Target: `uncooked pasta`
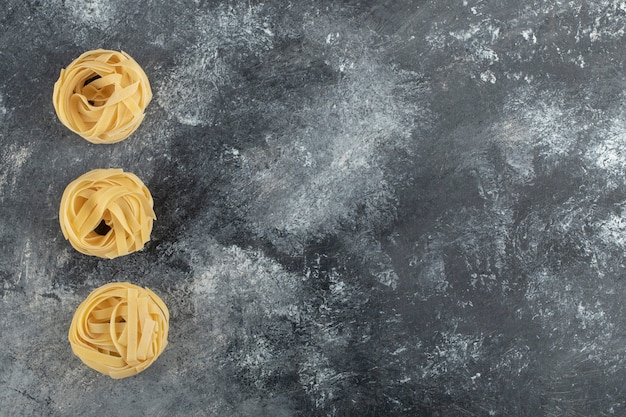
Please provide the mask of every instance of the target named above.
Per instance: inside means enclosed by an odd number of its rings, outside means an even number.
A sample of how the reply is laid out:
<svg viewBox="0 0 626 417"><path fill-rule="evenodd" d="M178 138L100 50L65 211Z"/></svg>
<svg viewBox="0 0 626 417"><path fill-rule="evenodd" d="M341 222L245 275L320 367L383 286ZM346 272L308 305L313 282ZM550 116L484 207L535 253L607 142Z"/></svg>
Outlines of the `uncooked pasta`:
<svg viewBox="0 0 626 417"><path fill-rule="evenodd" d="M53 104L59 119L68 128L90 142L98 144L114 143L125 139L137 129L144 117L144 111L153 96L147 76L137 62L124 52L99 49L86 52L61 71L59 78L54 86L53 97Z"/></svg>
<svg viewBox="0 0 626 417"><path fill-rule="evenodd" d="M153 222L156 218L153 208L153 199L148 189L137 176L119 169L95 169L84 174L69 184L63 193L59 211L59 221L63 235L76 250L87 255L109 258L113 258L141 250L150 238Z"/></svg>
<svg viewBox="0 0 626 417"><path fill-rule="evenodd" d="M144 370L157 359L166 346L169 328L169 312L164 302L153 291L125 282L105 284L93 291L77 308L70 326L68 337L73 352L87 365L93 369L116 379L132 376Z"/></svg>

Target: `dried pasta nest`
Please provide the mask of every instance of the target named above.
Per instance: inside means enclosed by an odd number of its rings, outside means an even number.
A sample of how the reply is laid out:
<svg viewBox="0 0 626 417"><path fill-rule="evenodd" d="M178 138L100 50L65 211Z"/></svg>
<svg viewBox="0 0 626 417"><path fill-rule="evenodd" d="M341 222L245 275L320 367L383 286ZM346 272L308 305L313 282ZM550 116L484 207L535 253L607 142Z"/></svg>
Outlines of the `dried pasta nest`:
<svg viewBox="0 0 626 417"><path fill-rule="evenodd" d="M53 101L57 116L65 126L85 139L96 144L114 143L125 139L137 129L144 117L145 109L152 98L152 92L147 76L134 59L124 52L99 49L84 53L70 64L67 68L61 70L60 76L54 86Z"/></svg>
<svg viewBox="0 0 626 417"><path fill-rule="evenodd" d="M116 379L132 376L144 370L154 362L166 347L169 327L169 312L164 302L153 291L125 282L107 284L96 289L80 304L75 313L69 329L68 338L73 352L87 365L93 369Z"/></svg>
<svg viewBox="0 0 626 417"><path fill-rule="evenodd" d="M153 199L148 189L137 176L119 169L95 169L84 174L69 184L63 193L59 211L59 219L62 233L75 249L84 254L110 259L140 250L150 238L153 222L156 218L153 208Z"/></svg>

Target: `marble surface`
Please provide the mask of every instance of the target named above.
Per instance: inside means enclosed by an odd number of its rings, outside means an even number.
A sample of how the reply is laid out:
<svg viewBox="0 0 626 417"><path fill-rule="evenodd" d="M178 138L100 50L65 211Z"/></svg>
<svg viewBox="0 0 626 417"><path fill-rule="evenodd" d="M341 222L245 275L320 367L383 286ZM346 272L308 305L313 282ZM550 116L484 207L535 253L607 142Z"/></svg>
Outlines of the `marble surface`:
<svg viewBox="0 0 626 417"><path fill-rule="evenodd" d="M626 1L381 0L373 1L147 1L5 0L0 7L0 415L229 416L626 416L626 320L624 316L626 228L626 110L624 106ZM142 374L116 382L87 368L71 353L66 334L75 308L91 290L110 281L127 281L149 287L165 300L171 311L170 344L160 358ZM59 71L82 52L99 47L126 51L142 65L152 83L154 98L138 131L120 144L96 147L73 134L56 119L50 96ZM119 167L139 175L152 192L158 219L145 251L106 261L79 254L63 238L58 223L58 207L65 185L89 169Z"/></svg>

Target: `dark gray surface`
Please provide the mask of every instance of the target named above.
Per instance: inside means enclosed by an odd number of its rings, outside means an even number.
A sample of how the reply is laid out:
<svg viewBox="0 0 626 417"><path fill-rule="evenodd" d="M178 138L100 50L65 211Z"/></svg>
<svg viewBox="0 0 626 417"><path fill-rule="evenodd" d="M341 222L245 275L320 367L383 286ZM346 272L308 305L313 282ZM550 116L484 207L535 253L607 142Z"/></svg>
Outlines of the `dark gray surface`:
<svg viewBox="0 0 626 417"><path fill-rule="evenodd" d="M309 416L626 416L624 282L626 238L626 121L624 108L626 1L514 1L214 2L31 1L11 0L0 3L0 343L0 415ZM71 354L66 334L75 307L96 286L121 279L148 286L163 297L172 312L170 345L155 364L138 376L118 381L96 374ZM51 103L52 87L61 69L82 52L100 47L125 50L144 67L155 95L140 129L126 141L110 146L94 146L72 134L58 122ZM102 260L78 254L62 237L56 213L64 186L87 170L118 166L141 177L153 194L158 221L145 251L114 260Z"/></svg>

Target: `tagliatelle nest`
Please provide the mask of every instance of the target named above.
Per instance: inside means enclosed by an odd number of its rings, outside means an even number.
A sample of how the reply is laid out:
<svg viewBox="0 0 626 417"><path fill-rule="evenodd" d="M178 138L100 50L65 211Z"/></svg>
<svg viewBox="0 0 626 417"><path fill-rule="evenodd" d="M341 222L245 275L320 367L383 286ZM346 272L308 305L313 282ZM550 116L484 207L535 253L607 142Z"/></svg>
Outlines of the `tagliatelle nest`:
<svg viewBox="0 0 626 417"><path fill-rule="evenodd" d="M125 172L121 169L95 169L84 174L69 184L63 193L59 211L59 221L63 235L75 249L84 254L106 258L113 258L141 250L149 239L156 216L153 210L153 199L148 189L136 175Z"/></svg>
<svg viewBox="0 0 626 417"><path fill-rule="evenodd" d="M132 376L144 370L154 362L166 347L169 327L169 312L163 301L153 291L125 282L107 284L96 289L80 304L75 313L68 334L68 338L74 353L87 365L93 369L116 379Z"/></svg>
<svg viewBox="0 0 626 417"><path fill-rule="evenodd" d="M70 64L67 68L61 70L60 76L54 86L53 103L57 115L63 124L71 130L90 142L100 144L118 142L127 138L137 129L144 117L145 109L152 98L152 93L147 76L137 62L124 52L99 49L84 53Z"/></svg>

